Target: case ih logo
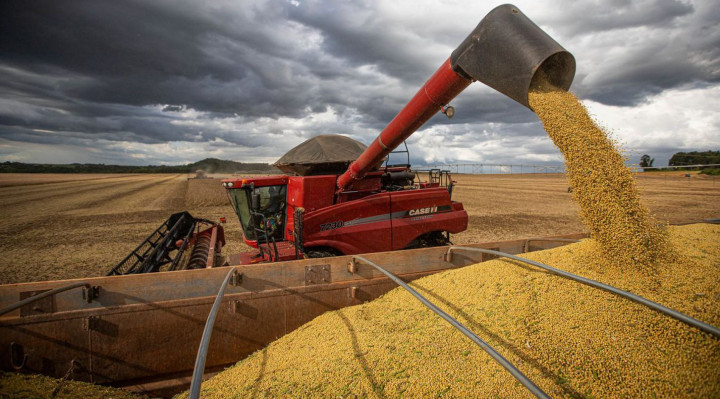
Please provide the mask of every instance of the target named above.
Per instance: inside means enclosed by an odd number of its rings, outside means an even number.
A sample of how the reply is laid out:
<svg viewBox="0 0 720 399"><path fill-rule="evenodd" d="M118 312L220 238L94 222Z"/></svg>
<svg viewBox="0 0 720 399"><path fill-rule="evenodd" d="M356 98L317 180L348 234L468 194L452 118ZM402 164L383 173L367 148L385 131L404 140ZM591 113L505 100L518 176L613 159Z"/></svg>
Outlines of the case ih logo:
<svg viewBox="0 0 720 399"><path fill-rule="evenodd" d="M439 210L437 206L433 206L431 207L421 208L415 209L408 211L408 216L416 216L430 214L435 213Z"/></svg>

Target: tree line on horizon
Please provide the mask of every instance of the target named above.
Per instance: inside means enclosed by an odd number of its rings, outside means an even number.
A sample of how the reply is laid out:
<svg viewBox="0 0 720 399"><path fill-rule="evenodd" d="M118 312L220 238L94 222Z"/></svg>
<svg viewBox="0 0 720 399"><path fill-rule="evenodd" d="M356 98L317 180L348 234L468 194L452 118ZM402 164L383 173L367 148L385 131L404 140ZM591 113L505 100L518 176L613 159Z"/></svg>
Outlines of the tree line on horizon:
<svg viewBox="0 0 720 399"><path fill-rule="evenodd" d="M687 169L700 169L702 174L716 175L720 174L720 166L705 166L708 165L716 165L720 164L720 151L694 151L690 152L678 152L673 155L668 162L668 167L653 167L654 159L649 154L644 154L641 158L639 165L646 171L660 171L673 169L673 167L682 166L686 166L703 165L700 167Z"/></svg>
<svg viewBox="0 0 720 399"><path fill-rule="evenodd" d="M13 162L8 161L0 164L0 173L194 173L199 170L209 173L279 173L278 169L268 163L246 163L209 158L194 163L183 165L150 165L144 166L122 165L91 164L87 163L57 164L48 164Z"/></svg>

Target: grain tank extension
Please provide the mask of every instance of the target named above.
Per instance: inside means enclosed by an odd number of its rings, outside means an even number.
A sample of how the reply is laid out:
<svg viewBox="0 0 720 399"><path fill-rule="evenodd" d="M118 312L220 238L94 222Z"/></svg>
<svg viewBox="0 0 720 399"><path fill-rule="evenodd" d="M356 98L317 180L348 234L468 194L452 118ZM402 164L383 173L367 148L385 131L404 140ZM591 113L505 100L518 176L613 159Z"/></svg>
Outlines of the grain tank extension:
<svg viewBox="0 0 720 399"><path fill-rule="evenodd" d="M574 58L513 5L502 5L490 12L421 88L372 143L359 154L352 153L363 145L341 136L334 139L349 142L343 145L323 145L333 137L325 136L309 140L291 151L306 148L321 148L317 154L310 151L306 160L284 156L275 165L289 174L268 177L227 179L222 182L228 193L242 226L245 242L259 251L229 256L229 265L397 250L448 244L450 234L460 233L467 228L468 218L462 204L451 199L454 182L447 171L432 170L423 178L407 164L381 166L390 154L438 111L452 115L448 103L474 81L482 82L528 107L528 92L539 77L566 91L573 80L575 69Z"/></svg>

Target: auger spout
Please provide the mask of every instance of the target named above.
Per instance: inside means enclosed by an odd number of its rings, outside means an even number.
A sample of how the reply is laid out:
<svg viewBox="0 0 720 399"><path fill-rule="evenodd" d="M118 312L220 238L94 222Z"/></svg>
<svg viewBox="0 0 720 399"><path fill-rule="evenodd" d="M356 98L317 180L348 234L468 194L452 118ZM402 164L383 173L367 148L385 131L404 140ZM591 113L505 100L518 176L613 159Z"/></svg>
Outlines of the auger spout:
<svg viewBox="0 0 720 399"><path fill-rule="evenodd" d="M361 179L391 152L474 81L480 81L528 107L528 93L541 77L557 87L565 90L569 89L575 74L575 58L514 6L507 4L493 9L440 67L368 147L337 180L337 191L341 192L352 187L354 182Z"/></svg>

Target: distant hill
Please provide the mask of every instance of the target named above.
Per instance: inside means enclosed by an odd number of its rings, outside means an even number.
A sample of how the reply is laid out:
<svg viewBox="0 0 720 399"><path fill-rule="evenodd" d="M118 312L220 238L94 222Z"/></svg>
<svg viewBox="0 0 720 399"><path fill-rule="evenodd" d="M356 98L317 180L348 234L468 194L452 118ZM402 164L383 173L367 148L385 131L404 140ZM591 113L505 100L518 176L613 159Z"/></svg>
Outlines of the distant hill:
<svg viewBox="0 0 720 399"><path fill-rule="evenodd" d="M267 163L244 163L213 158L206 158L206 159L187 165L190 171L202 170L208 173L232 173L236 172L251 173L280 173L279 169Z"/></svg>
<svg viewBox="0 0 720 399"><path fill-rule="evenodd" d="M198 170L202 170L208 173L281 173L278 169L267 163L245 163L212 158L208 158L191 164L170 166L164 165L135 166L121 165L89 164L74 163L70 164L44 164L13 162L0 163L0 173L193 173Z"/></svg>

